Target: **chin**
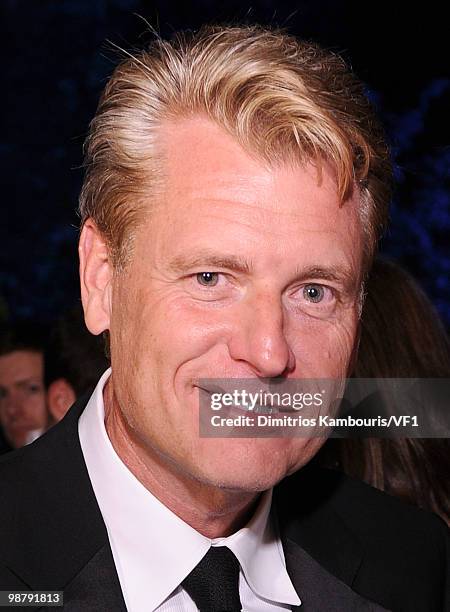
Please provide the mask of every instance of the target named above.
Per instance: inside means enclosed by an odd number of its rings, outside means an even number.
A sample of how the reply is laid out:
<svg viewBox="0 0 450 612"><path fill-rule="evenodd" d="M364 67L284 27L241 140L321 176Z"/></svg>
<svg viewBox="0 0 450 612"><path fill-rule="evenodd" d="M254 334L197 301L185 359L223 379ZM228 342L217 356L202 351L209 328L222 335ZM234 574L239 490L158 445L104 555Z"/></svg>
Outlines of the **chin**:
<svg viewBox="0 0 450 612"><path fill-rule="evenodd" d="M232 440L234 448L222 448L221 456L211 457L202 464L200 478L204 483L217 488L244 492L260 492L272 488L286 476L299 469L309 461L321 445L317 440L310 440L297 438L288 440L276 439L259 439L250 441L246 440Z"/></svg>
<svg viewBox="0 0 450 612"><path fill-rule="evenodd" d="M232 474L221 474L216 477L211 476L203 482L208 485L220 490L239 493L257 493L265 491L271 488L284 477L271 474L246 473L238 474L234 473Z"/></svg>

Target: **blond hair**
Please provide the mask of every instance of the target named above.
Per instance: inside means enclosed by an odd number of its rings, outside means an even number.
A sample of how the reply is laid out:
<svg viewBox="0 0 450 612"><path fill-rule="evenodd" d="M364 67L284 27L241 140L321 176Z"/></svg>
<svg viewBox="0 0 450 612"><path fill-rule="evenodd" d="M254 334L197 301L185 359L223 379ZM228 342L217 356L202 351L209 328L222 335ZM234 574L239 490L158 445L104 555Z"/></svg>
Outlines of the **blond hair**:
<svg viewBox="0 0 450 612"><path fill-rule="evenodd" d="M116 68L104 91L86 143L86 175L80 199L81 222L92 217L109 243L115 265L119 266L126 261L130 245L129 241L161 179L161 165L157 150L158 132L164 122L198 115L205 116L233 135L242 146L271 164L287 161L314 161L319 167L324 160L334 167L341 202L345 201L356 187L360 192L360 212L363 224L365 268L373 256L378 238L386 222L391 182L391 164L383 132L363 91L363 86L352 74L341 57L309 42L303 42L282 32L258 27L218 27L208 26L193 34L179 33L170 42L157 38L144 50L128 57Z"/></svg>

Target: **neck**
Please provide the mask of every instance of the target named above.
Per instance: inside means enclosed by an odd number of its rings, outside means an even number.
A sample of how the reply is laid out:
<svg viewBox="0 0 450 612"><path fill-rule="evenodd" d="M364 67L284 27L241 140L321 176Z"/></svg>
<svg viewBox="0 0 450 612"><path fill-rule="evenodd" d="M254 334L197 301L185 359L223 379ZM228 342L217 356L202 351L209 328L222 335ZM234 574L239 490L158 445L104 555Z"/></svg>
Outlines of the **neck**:
<svg viewBox="0 0 450 612"><path fill-rule="evenodd" d="M248 523L258 502L260 493L236 491L212 486L198 480L184 472L167 458L142 443L124 419L113 391L112 384L108 381L104 390L105 420L106 431L115 451L126 466L141 483L170 510L201 534L211 539L230 535Z"/></svg>

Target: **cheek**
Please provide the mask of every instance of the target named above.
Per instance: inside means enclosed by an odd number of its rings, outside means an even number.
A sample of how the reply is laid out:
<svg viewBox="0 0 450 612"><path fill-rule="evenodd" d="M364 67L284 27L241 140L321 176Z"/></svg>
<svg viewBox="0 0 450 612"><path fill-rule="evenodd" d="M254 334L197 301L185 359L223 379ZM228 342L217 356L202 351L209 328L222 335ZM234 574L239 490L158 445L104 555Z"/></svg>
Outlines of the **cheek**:
<svg viewBox="0 0 450 612"><path fill-rule="evenodd" d="M185 379L198 374L198 359L203 357L217 341L217 326L214 321L217 317L208 317L197 309L187 306L185 301L171 291L165 293L141 288L139 292L128 292L122 291L116 295L117 308L113 310L111 340L112 368L118 382L116 389L122 389L119 403L123 406L128 406L127 411L131 419L135 421L146 406L154 404L156 399L160 405L164 398L173 398L174 385L184 384ZM183 390L178 388L175 393Z"/></svg>
<svg viewBox="0 0 450 612"><path fill-rule="evenodd" d="M34 396L27 401L26 409L29 416L33 418L37 423L42 423L46 419L47 413L45 397L44 393L39 393Z"/></svg>
<svg viewBox="0 0 450 612"><path fill-rule="evenodd" d="M350 312L345 319L338 322L318 320L314 321L308 321L297 327L292 335L293 341L291 346L296 358L297 367L299 376L308 376L320 378L335 377L340 377L345 373L350 360L356 336L357 317Z"/></svg>
<svg viewBox="0 0 450 612"><path fill-rule="evenodd" d="M140 331L140 346L141 354L147 353L159 368L161 373L167 372L171 376L180 368L189 362L198 360L209 354L212 348L225 342L230 328L229 314L222 311L207 310L200 308L174 296L169 297L164 301L146 308L147 315L145 318L147 322Z"/></svg>
<svg viewBox="0 0 450 612"><path fill-rule="evenodd" d="M350 361L356 339L357 325L357 320L356 316L336 326L331 332L329 336L329 348L327 352L328 363L335 363L335 371L336 375L342 374L344 369L346 373Z"/></svg>

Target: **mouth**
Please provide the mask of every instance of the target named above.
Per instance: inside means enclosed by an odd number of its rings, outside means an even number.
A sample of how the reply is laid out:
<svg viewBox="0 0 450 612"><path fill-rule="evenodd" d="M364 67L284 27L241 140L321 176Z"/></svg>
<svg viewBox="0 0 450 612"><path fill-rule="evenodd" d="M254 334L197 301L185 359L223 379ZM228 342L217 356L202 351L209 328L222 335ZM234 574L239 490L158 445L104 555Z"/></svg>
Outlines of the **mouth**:
<svg viewBox="0 0 450 612"><path fill-rule="evenodd" d="M253 406L249 406L238 402L224 405L221 405L220 410L228 416L232 416L234 414L244 413L265 415L278 414L282 412L287 410L279 405L273 405L269 406L260 404L256 404ZM221 396L228 393L222 388L216 385L213 385L206 387L197 384L193 385L204 395L200 399L200 406L212 409L212 397L215 393ZM208 406L202 403L208 401Z"/></svg>
<svg viewBox="0 0 450 612"><path fill-rule="evenodd" d="M225 390L221 387L212 385L207 388L198 384L194 384L194 388L195 387L202 391L211 395L211 394L215 393L224 394Z"/></svg>

